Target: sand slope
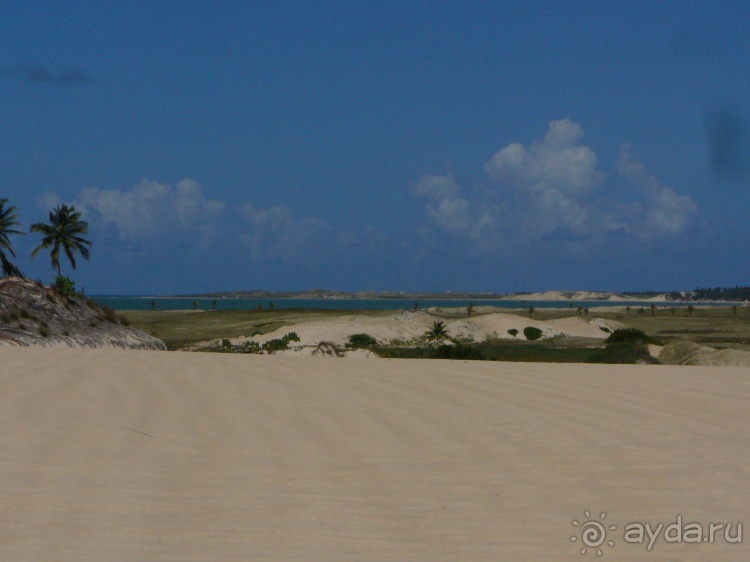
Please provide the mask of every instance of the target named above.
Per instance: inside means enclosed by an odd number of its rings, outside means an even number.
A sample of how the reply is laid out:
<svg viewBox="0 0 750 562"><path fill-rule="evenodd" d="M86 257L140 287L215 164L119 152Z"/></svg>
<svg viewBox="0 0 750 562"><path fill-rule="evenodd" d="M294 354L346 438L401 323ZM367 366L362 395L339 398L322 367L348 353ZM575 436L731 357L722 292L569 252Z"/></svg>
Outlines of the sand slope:
<svg viewBox="0 0 750 562"><path fill-rule="evenodd" d="M432 361L319 361L301 358L103 350L7 349L0 349L0 561L229 561L270 560L329 561L581 560L578 543L569 542L585 510L606 511L608 524L618 524L603 560L748 560L748 545L656 543L653 551L623 542L622 525L636 521L672 523L678 514L696 522L744 521L750 524L750 368L557 365Z"/></svg>

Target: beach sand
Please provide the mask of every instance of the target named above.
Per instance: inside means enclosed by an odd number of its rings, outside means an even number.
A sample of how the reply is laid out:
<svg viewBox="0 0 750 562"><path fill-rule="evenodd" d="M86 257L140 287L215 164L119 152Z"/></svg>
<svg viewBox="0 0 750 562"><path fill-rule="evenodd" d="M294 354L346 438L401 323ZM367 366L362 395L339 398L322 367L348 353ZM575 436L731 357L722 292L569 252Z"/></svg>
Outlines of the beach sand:
<svg viewBox="0 0 750 562"><path fill-rule="evenodd" d="M0 352L0 561L237 561L260 560L339 561L574 560L597 558L594 547L581 557L580 523L606 512L605 524L618 526L600 547L606 560L748 560L748 543L727 544L722 535L710 544L667 543L660 537L651 549L624 541L624 525L636 522L669 525L681 514L685 523L750 523L750 372L749 368L527 364L479 362L335 359L138 351L4 348Z"/></svg>

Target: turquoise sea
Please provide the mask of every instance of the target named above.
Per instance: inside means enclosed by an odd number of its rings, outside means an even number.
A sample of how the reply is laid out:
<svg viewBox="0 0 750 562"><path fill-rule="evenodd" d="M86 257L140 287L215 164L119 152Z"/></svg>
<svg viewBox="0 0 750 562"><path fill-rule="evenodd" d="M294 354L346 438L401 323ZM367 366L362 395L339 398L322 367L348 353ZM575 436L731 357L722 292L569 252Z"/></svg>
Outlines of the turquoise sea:
<svg viewBox="0 0 750 562"><path fill-rule="evenodd" d="M196 298L100 295L92 297L97 301L116 310L164 310L191 310L197 301L200 310L254 309L261 308L293 309L364 310L401 310L414 308L415 299L309 299L297 298L275 299L261 298L257 299L239 298ZM443 308L462 308L472 303L476 306L491 306L515 309L527 308L531 306L538 308L576 308L580 306L591 308L603 306L626 306L648 308L652 302L636 302L584 301L569 303L565 301L528 301L489 299L427 299L421 300L417 299L418 307L422 309L434 307ZM658 307L679 305L686 306L686 303L655 303Z"/></svg>

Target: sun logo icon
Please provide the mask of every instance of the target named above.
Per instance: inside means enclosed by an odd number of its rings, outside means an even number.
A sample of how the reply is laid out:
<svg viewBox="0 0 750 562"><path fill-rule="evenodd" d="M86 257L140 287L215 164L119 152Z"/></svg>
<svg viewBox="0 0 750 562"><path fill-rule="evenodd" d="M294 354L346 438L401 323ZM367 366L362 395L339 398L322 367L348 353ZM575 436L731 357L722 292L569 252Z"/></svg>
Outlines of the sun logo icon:
<svg viewBox="0 0 750 562"><path fill-rule="evenodd" d="M572 525L576 527L580 527L580 540L584 546L580 551L580 555L586 555L589 548L596 551L597 556L602 556L603 552L600 547L606 542L607 546L614 547L615 542L611 540L607 540L607 529L613 531L617 529L616 525L611 525L607 528L601 521L591 520L591 513L587 509L583 514L588 520L580 524L577 520L572 520ZM601 512L599 519L603 521L606 517L606 512ZM570 537L571 542L575 542L579 539L579 535Z"/></svg>

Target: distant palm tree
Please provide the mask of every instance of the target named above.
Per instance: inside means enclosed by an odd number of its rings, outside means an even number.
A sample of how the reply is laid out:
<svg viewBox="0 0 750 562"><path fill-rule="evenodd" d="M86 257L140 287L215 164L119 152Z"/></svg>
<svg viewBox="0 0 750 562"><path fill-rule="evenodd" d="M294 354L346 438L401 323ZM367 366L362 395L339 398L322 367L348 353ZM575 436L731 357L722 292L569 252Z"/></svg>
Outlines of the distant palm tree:
<svg viewBox="0 0 750 562"><path fill-rule="evenodd" d="M18 225L16 210L14 206L5 207L9 200L3 197L0 201L0 260L2 263L2 272L4 276L17 276L22 277L22 275L16 266L10 262L6 255L5 251L9 252L15 258L15 254L12 248L9 236L19 234L23 235L25 233L11 228Z"/></svg>
<svg viewBox="0 0 750 562"><path fill-rule="evenodd" d="M535 311L535 309L532 305L528 310L529 317L532 318Z"/></svg>
<svg viewBox="0 0 750 562"><path fill-rule="evenodd" d="M469 318L470 318L474 310L474 305L475 304L471 303L467 306L466 310Z"/></svg>
<svg viewBox="0 0 750 562"><path fill-rule="evenodd" d="M694 311L694 307L693 305L689 305L687 308L687 310L689 314L689 316L693 316L692 315Z"/></svg>
<svg viewBox="0 0 750 562"><path fill-rule="evenodd" d="M443 340L449 336L444 321L435 321L432 327L426 334L427 340L432 341Z"/></svg>
<svg viewBox="0 0 750 562"><path fill-rule="evenodd" d="M656 306L656 305L652 303L650 306L651 312L652 312L652 316L655 316Z"/></svg>
<svg viewBox="0 0 750 562"><path fill-rule="evenodd" d="M49 214L49 224L37 223L31 225L31 232L37 232L43 235L42 243L32 252L32 259L40 250L52 248L51 255L52 267L57 269L58 274L61 278L60 250L61 246L74 270L76 266L75 255L78 251L84 259L89 260L91 242L82 236L88 234L88 223L81 220L81 214L72 207L63 204L53 209Z"/></svg>

